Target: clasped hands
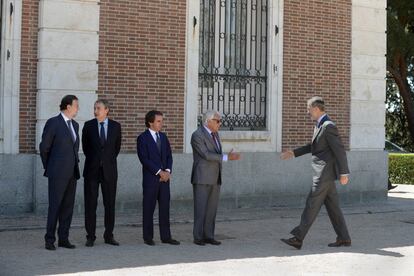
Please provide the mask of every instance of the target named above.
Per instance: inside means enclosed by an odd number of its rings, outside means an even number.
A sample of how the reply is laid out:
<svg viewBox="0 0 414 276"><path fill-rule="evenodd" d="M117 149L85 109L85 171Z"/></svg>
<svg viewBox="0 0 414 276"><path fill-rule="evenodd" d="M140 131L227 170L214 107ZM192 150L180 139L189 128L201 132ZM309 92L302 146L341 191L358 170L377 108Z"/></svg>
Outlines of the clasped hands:
<svg viewBox="0 0 414 276"><path fill-rule="evenodd" d="M167 182L169 181L171 176L170 172L166 171L162 171L162 170L159 172L160 180L158 181L163 182Z"/></svg>

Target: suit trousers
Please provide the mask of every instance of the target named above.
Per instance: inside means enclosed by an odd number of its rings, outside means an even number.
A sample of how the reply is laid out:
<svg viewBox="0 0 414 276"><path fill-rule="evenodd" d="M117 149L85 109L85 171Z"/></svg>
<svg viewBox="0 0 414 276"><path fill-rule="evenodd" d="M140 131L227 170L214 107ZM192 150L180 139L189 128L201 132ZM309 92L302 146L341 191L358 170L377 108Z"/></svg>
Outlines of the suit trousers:
<svg viewBox="0 0 414 276"><path fill-rule="evenodd" d="M113 237L113 233L115 221L115 204L117 183L113 181L107 181L104 176L103 168L100 167L97 179L92 179L84 178L84 194L85 216L85 226L87 234L87 239L95 240L96 238L95 234L96 228L96 214L97 204L99 193L99 184L100 184L102 193L104 209L104 223L105 227L104 238L105 240L109 239Z"/></svg>
<svg viewBox="0 0 414 276"><path fill-rule="evenodd" d="M193 234L194 240L210 239L214 239L215 231L215 222L217 211L219 199L220 189L220 185L214 184L215 185L195 184L193 185L194 207L194 221Z"/></svg>
<svg viewBox="0 0 414 276"><path fill-rule="evenodd" d="M339 199L334 181L322 181L324 182L314 183L306 201L306 205L301 216L301 220L299 226L295 227L290 233L298 239L303 241L311 226L315 220L323 203L325 205L329 218L337 235L337 239L344 240L350 240L350 239L345 220L339 205Z"/></svg>
<svg viewBox="0 0 414 276"><path fill-rule="evenodd" d="M146 241L152 240L154 235L153 226L153 216L155 209L157 201L158 201L159 213L159 225L160 237L162 241L165 241L171 239L170 224L170 183L155 181L157 182L145 183L143 186L143 239Z"/></svg>
<svg viewBox="0 0 414 276"><path fill-rule="evenodd" d="M55 235L57 224L59 221L58 234L59 241L67 241L69 236L69 229L71 224L73 212L76 190L76 179L73 177L68 180L60 179L51 179L49 176L48 181L48 197L49 201L45 241L49 243L54 243L56 239Z"/></svg>

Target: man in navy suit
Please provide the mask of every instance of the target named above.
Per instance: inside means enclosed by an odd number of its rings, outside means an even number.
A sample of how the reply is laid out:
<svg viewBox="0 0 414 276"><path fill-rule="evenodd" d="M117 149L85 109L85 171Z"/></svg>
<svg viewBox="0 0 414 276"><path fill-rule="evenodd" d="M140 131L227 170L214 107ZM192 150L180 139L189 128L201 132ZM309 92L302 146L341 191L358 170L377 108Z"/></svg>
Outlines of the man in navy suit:
<svg viewBox="0 0 414 276"><path fill-rule="evenodd" d="M170 198L170 177L172 170L172 154L169 141L166 135L161 132L163 124L163 114L155 109L147 113L145 117L145 124L148 129L137 137L137 154L142 165L143 183L143 237L145 244L152 246L155 245L153 238L153 216L157 200L159 207L159 221L160 235L162 243L177 245L181 243L171 237L169 216Z"/></svg>
<svg viewBox="0 0 414 276"><path fill-rule="evenodd" d="M83 173L84 181L85 222L85 226L87 234L86 246L92 247L96 238L95 234L96 226L96 212L99 189L100 184L105 212L104 221L105 228L104 237L105 243L117 246L120 244L113 238L113 232L115 221L115 204L117 181L118 174L117 169L117 157L120 151L122 137L121 134L121 125L117 122L108 118L109 108L109 102L103 99L95 101L94 110L95 119L85 122L82 132L82 146L86 159Z"/></svg>
<svg viewBox="0 0 414 276"><path fill-rule="evenodd" d="M78 132L79 128L79 124L73 120L77 113L79 106L77 97L73 95L67 95L62 98L60 106L60 114L47 120L43 130L42 139L39 148L41 159L45 170L44 176L48 177L48 195L49 203L47 223L47 231L45 237L45 248L48 250L55 250L54 242L57 223L59 220L58 237L58 246L71 249L76 247L69 242L69 230L72 219L76 188L76 183L80 176L78 163L79 137Z"/></svg>

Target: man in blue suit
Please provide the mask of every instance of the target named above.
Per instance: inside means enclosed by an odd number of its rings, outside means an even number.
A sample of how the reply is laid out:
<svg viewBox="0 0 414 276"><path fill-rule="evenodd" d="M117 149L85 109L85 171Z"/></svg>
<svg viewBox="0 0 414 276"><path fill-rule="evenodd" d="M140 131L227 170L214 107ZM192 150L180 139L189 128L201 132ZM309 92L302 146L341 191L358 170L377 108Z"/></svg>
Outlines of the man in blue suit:
<svg viewBox="0 0 414 276"><path fill-rule="evenodd" d="M159 221L160 235L162 243L166 243L174 245L181 244L171 237L169 216L170 198L170 177L172 170L172 154L170 144L166 135L161 132L163 124L163 114L155 109L147 113L145 117L145 124L148 129L137 137L137 154L142 165L143 183L143 237L145 244L152 246L155 245L153 238L153 216L157 200L159 207Z"/></svg>
<svg viewBox="0 0 414 276"><path fill-rule="evenodd" d="M78 111L78 98L73 95L65 95L61 101L60 108L60 114L47 120L43 130L42 139L39 148L41 159L45 170L44 176L48 177L48 195L49 203L47 223L47 231L45 237L45 248L48 250L55 250L54 242L57 223L59 220L58 237L58 246L71 249L76 247L69 242L69 229L71 224L76 190L76 183L80 176L78 163L79 137L78 132L79 128L79 124L73 120Z"/></svg>

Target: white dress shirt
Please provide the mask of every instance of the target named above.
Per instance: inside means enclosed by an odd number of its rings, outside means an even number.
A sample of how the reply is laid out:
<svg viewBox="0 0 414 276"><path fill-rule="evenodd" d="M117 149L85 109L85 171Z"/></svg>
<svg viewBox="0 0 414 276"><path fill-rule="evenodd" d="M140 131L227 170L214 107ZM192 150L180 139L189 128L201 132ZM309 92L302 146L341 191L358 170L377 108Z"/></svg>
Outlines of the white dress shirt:
<svg viewBox="0 0 414 276"><path fill-rule="evenodd" d="M148 130L150 131L151 135L154 140L155 143L157 143L157 133L158 133L159 136L159 133L157 132L156 132L153 130L149 128ZM157 176L160 173L161 169L159 169L156 174ZM164 170L168 171L170 174L171 172L171 170L167 168L167 169Z"/></svg>

